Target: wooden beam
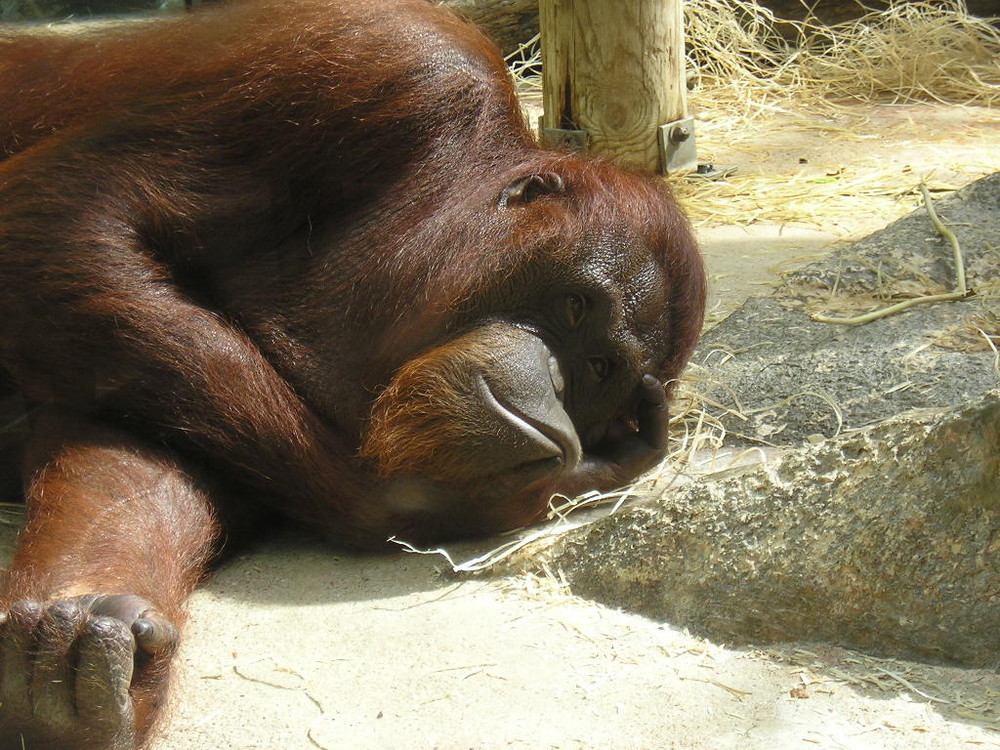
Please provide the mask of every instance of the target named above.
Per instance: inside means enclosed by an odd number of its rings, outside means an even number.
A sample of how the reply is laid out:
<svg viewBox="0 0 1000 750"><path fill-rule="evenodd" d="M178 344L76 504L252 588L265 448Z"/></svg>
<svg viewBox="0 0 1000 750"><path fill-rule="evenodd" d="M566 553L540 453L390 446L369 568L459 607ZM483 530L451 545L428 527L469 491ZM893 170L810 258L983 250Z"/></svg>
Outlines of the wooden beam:
<svg viewBox="0 0 1000 750"><path fill-rule="evenodd" d="M586 150L609 156L625 164L651 171L664 171L659 140L660 126L686 117L682 0L540 0L539 8L542 40L543 72L543 130L586 131Z"/></svg>

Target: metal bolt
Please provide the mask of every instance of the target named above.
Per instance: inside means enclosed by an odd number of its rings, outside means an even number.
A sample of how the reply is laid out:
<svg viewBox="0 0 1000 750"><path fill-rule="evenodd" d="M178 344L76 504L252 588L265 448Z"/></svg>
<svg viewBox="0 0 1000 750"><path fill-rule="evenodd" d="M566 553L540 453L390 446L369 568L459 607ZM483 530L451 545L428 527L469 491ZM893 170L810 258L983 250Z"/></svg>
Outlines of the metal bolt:
<svg viewBox="0 0 1000 750"><path fill-rule="evenodd" d="M688 140L691 136L691 132L689 128L683 125L677 125L671 130L670 137L673 142L680 143Z"/></svg>

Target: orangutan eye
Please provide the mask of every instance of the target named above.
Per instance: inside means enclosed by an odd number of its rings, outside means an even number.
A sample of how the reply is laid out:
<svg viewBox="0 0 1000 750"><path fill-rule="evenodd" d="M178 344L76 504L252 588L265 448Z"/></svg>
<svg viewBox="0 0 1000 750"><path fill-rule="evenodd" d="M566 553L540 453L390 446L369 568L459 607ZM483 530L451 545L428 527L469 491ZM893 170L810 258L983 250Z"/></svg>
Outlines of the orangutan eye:
<svg viewBox="0 0 1000 750"><path fill-rule="evenodd" d="M565 300L567 321L570 328L577 328L580 324L586 312L587 306L586 300L582 295L575 293L571 293L567 295Z"/></svg>

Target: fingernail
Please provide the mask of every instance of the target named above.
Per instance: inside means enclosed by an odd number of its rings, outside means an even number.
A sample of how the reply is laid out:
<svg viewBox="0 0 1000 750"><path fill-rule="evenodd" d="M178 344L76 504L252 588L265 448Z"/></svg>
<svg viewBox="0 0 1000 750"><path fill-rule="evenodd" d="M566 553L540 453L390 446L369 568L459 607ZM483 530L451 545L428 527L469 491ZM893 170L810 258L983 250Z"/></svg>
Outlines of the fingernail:
<svg viewBox="0 0 1000 750"><path fill-rule="evenodd" d="M151 637L154 631L153 625L150 621L143 619L139 619L134 621L131 627L131 631L134 637L138 640L142 640Z"/></svg>

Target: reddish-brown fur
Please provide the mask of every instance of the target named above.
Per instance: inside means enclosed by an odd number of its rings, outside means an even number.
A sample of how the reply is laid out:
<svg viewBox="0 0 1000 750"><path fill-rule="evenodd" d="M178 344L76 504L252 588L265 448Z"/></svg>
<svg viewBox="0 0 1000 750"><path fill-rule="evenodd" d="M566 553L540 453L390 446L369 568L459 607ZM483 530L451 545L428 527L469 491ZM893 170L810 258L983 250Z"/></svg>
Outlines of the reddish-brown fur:
<svg viewBox="0 0 1000 750"><path fill-rule="evenodd" d="M662 454L662 380L669 389L695 344L704 302L704 280L689 228L662 184L604 163L538 149L523 122L501 58L480 33L423 0L254 0L152 24L84 33L0 32L0 371L30 403L40 405L24 468L29 517L0 604L0 748L95 748L130 748L142 743L152 725L185 599L214 553L219 524L251 523L257 500L344 544L375 547L392 534L421 539L510 528L538 517L551 493L610 487L651 466ZM529 379L537 360L551 350L567 378L565 405L579 438L583 460L534 463L474 426L508 410L489 411L474 387L486 372L501 401L517 399L518 379L505 380L506 345ZM554 294L589 284L612 290L605 307L588 308L583 344L573 312L566 334L549 335L548 318L534 311ZM112 675L86 695L39 697L43 685L69 682L68 659L29 660L24 654L72 648L86 654L75 669L96 684L104 667ZM81 716L79 705L103 705L130 683L122 643L138 644L130 703L121 714ZM616 368L591 387L573 370L577 361Z"/></svg>

